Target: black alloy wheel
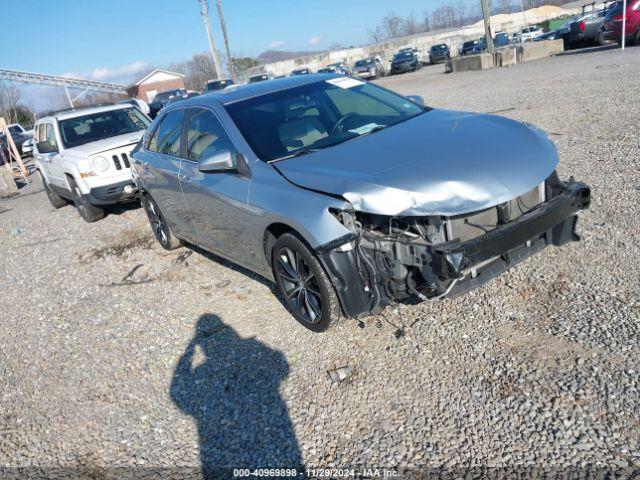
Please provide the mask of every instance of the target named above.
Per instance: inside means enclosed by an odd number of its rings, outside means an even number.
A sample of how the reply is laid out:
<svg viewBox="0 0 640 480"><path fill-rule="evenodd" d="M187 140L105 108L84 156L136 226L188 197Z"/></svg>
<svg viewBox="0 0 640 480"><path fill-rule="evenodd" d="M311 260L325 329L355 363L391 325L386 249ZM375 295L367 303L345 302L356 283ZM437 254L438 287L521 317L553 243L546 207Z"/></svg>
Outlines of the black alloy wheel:
<svg viewBox="0 0 640 480"><path fill-rule="evenodd" d="M304 327L316 332L322 332L337 324L341 313L339 303L334 288L316 257L298 237L290 233L286 233L279 237L274 246L272 253L272 263L274 276L287 309Z"/></svg>
<svg viewBox="0 0 640 480"><path fill-rule="evenodd" d="M142 202L153 232L155 237L162 247L167 250L172 250L179 247L181 243L178 239L173 236L169 226L155 201L148 195L144 195L142 198Z"/></svg>

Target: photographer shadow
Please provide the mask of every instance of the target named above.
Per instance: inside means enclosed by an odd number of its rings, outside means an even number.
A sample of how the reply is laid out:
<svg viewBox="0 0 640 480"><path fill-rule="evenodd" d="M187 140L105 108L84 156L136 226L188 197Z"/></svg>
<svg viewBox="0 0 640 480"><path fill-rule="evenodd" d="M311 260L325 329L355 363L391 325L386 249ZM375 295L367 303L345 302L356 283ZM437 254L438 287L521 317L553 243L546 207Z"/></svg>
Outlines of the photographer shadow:
<svg viewBox="0 0 640 480"><path fill-rule="evenodd" d="M170 389L171 398L181 411L193 417L197 424L202 471L205 478L230 478L234 468L297 468L299 472L302 461L299 448L286 406L279 393L280 384L288 376L289 368L283 353L270 348L253 338L242 338L230 327L224 324L217 315L205 314L198 319L194 336L177 364Z"/></svg>

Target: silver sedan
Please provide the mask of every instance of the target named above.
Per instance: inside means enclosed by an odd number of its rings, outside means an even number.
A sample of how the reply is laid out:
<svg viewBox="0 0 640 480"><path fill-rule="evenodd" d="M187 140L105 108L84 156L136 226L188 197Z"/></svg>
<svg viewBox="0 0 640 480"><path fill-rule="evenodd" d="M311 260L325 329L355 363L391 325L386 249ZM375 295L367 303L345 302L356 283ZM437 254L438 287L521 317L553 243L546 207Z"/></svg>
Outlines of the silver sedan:
<svg viewBox="0 0 640 480"><path fill-rule="evenodd" d="M425 107L421 98L403 96L352 77L316 74L267 81L204 95L167 106L150 127L134 154L133 172L153 231L162 246L171 249L184 242L202 247L276 282L284 305L301 324L314 331L325 331L343 316L354 317L376 313L389 303L415 298L428 300L457 295L480 285L548 245L561 245L575 239L576 212L590 204L589 187L576 181L561 182L555 173L558 157L554 145L540 129L498 116L439 110Z"/></svg>

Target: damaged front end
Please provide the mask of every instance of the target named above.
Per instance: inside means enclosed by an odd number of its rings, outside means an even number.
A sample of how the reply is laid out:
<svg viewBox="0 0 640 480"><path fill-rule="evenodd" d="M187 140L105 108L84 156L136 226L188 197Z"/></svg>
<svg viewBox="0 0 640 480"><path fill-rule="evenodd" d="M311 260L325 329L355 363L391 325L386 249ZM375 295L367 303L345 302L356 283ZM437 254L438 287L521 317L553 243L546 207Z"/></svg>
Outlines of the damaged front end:
<svg viewBox="0 0 640 480"><path fill-rule="evenodd" d="M354 210L332 210L332 214L352 233L318 248L317 253L326 268L340 298L344 313L350 317L376 312L392 301L401 301L414 296L422 300L455 296L481 285L550 244L558 246L580 239L575 232L578 211L588 207L590 200L589 187L572 179L567 182L560 182L555 171L549 178L528 192L512 200L484 210L456 216L389 216L366 213Z"/></svg>

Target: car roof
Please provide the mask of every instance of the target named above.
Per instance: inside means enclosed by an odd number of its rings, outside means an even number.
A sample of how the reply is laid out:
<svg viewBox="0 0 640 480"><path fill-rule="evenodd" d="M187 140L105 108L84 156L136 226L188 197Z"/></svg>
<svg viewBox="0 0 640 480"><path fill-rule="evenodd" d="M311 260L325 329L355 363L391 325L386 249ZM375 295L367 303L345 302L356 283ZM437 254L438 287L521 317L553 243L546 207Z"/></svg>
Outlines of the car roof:
<svg viewBox="0 0 640 480"><path fill-rule="evenodd" d="M334 78L344 78L344 76L333 74L316 73L307 75L279 78L266 81L243 85L232 89L209 92L183 101L182 105L192 105L212 103L219 103L224 105L263 95L285 90Z"/></svg>
<svg viewBox="0 0 640 480"><path fill-rule="evenodd" d="M129 103L124 104L108 105L104 106L81 108L73 110L69 110L63 111L38 119L36 123L40 123L48 120L50 121L54 119L63 120L102 112L122 109L133 108Z"/></svg>

